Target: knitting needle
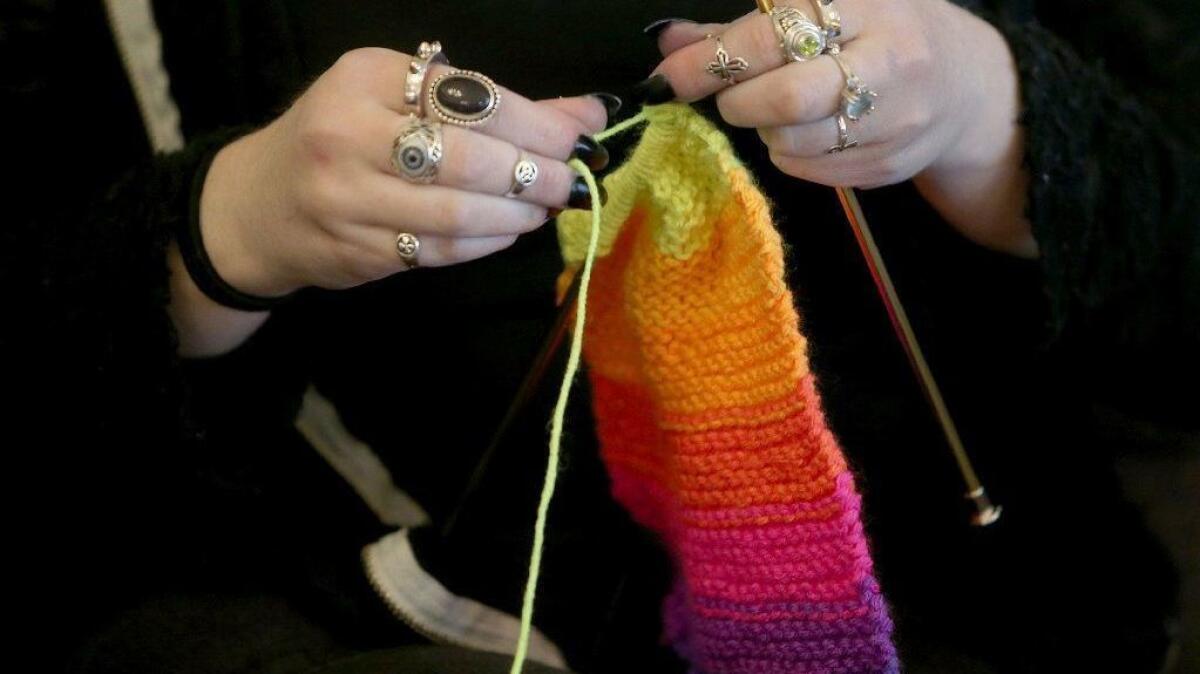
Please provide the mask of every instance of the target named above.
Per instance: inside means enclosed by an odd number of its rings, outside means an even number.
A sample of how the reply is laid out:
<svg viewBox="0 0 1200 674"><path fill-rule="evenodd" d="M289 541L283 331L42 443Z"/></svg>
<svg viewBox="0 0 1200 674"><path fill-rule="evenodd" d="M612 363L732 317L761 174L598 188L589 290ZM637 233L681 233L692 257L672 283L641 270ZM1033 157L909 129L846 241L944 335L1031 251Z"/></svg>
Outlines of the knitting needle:
<svg viewBox="0 0 1200 674"><path fill-rule="evenodd" d="M532 365L523 378L500 423L494 432L469 479L458 502L443 526L442 537L448 537L452 531L464 506L481 482L491 461L512 424L519 417L538 388L547 370L553 362L567 334L575 309L580 286L580 275L574 272L567 289L559 301L559 309L549 332L533 361Z"/></svg>
<svg viewBox="0 0 1200 674"><path fill-rule="evenodd" d="M837 187L836 191L894 329L927 399L932 407L956 461L967 488L966 496L973 504L976 510L972 517L972 523L978 526L987 526L997 521L1002 513L1002 507L993 504L979 480L937 384L927 363L874 239L855 192L851 187Z"/></svg>

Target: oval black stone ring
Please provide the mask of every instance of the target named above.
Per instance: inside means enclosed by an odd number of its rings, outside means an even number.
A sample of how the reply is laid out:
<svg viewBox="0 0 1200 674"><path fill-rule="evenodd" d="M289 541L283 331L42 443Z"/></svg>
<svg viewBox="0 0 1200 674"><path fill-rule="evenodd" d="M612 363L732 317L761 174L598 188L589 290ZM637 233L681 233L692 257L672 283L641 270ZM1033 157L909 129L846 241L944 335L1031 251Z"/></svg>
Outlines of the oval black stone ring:
<svg viewBox="0 0 1200 674"><path fill-rule="evenodd" d="M430 86L428 96L429 107L443 122L464 126L473 126L483 123L493 116L498 108L500 100L500 92L494 81L479 72L460 70L453 70L438 77Z"/></svg>

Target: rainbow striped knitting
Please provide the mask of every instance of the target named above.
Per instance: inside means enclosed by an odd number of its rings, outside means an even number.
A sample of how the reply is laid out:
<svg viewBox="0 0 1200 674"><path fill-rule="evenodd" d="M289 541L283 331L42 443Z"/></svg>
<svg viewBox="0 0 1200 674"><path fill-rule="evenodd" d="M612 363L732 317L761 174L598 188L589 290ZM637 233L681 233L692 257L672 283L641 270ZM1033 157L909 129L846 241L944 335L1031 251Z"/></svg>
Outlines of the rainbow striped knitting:
<svg viewBox="0 0 1200 674"><path fill-rule="evenodd" d="M680 576L665 606L667 636L697 672L773 674L899 672L890 617L875 577L860 519L860 499L840 448L827 426L806 356L806 344L785 278L782 246L766 201L720 131L686 105L670 104L646 108L648 126L629 160L604 180L610 198L602 213L600 255L594 266L584 342L602 454L610 473L615 497L643 524L662 534L677 560ZM561 248L569 265L579 264L586 251L590 214L574 211L559 216Z"/></svg>

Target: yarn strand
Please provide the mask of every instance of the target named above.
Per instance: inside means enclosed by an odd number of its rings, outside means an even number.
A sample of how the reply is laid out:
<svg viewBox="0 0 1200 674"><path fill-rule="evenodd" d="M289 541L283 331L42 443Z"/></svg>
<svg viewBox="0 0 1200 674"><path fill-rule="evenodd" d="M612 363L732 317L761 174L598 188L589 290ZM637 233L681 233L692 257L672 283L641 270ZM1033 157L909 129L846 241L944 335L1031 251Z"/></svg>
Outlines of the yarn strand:
<svg viewBox="0 0 1200 674"><path fill-rule="evenodd" d="M567 363L552 416L547 465L534 528L534 537L522 607L520 629L510 674L521 674L527 654L532 624L532 616L544 545L545 529L550 505L557 482L563 425L571 388L581 360L582 344L585 325L589 282L598 247L601 218L600 193L595 177L583 162L575 158L569 164L585 179L592 202L590 237L581 275L573 331ZM602 140L634 126L644 120L644 114L639 114L596 135L596 140Z"/></svg>

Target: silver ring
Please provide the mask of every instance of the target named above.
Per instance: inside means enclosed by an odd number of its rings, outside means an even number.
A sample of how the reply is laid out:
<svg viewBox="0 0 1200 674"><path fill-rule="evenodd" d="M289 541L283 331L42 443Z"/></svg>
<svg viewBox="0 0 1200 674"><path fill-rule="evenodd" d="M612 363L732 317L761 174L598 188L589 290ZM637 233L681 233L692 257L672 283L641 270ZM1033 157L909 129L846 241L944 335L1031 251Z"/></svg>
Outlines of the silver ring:
<svg viewBox="0 0 1200 674"><path fill-rule="evenodd" d="M410 115L408 123L394 139L391 160L393 168L399 176L413 183L424 184L432 183L436 178L443 155L443 145L441 123L429 121Z"/></svg>
<svg viewBox="0 0 1200 674"><path fill-rule="evenodd" d="M836 119L838 130L838 143L826 150L827 154L835 154L857 146L859 143L851 138L846 119L842 114L837 114Z"/></svg>
<svg viewBox="0 0 1200 674"><path fill-rule="evenodd" d="M406 270L415 268L419 266L418 257L420 246L420 240L416 235L406 232L402 232L398 234L396 241L396 250L403 262L407 265Z"/></svg>
<svg viewBox="0 0 1200 674"><path fill-rule="evenodd" d="M706 65L706 72L718 77L730 85L736 84L735 74L747 71L750 65L746 59L741 57L731 58L723 43L722 37L708 33L705 38L715 38L716 44L716 60Z"/></svg>
<svg viewBox="0 0 1200 674"><path fill-rule="evenodd" d="M832 6L834 0L811 0L814 7L817 13L820 24L824 30L826 35L826 42L832 44L834 40L841 36L841 22L840 13L835 9Z"/></svg>
<svg viewBox="0 0 1200 674"><path fill-rule="evenodd" d="M858 76L854 74L844 62L840 55L840 48L835 43L828 52L842 72L845 79L845 87L842 92L841 114L852 121L857 121L875 110L875 103L879 95L867 87Z"/></svg>
<svg viewBox="0 0 1200 674"><path fill-rule="evenodd" d="M785 6L776 6L770 13L774 28L787 61L808 61L824 53L828 44L825 31L796 8Z"/></svg>
<svg viewBox="0 0 1200 674"><path fill-rule="evenodd" d="M414 57L410 61L405 84L405 104L414 107L418 116L423 114L421 103L421 92L431 63L448 63L446 56L442 53L440 42L434 41L432 42L421 42Z"/></svg>
<svg viewBox="0 0 1200 674"><path fill-rule="evenodd" d="M539 175L539 166L522 150L520 156L514 167L512 185L510 189L505 195L507 197L514 197L520 194L527 188L535 183Z"/></svg>
<svg viewBox="0 0 1200 674"><path fill-rule="evenodd" d="M462 70L453 70L436 78L429 89L428 101L433 112L444 122L462 126L472 126L484 123L497 112L501 97L499 89L491 79L478 72Z"/></svg>

